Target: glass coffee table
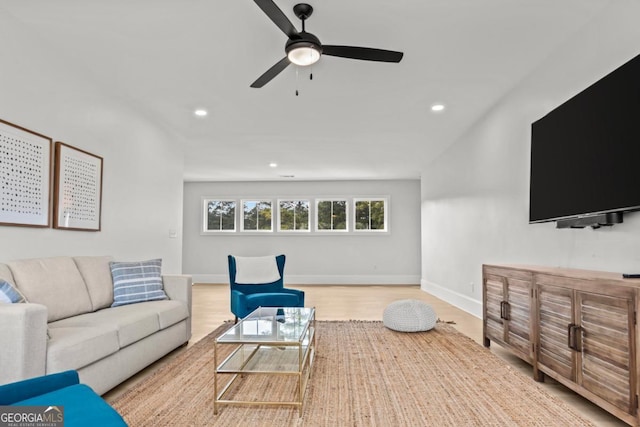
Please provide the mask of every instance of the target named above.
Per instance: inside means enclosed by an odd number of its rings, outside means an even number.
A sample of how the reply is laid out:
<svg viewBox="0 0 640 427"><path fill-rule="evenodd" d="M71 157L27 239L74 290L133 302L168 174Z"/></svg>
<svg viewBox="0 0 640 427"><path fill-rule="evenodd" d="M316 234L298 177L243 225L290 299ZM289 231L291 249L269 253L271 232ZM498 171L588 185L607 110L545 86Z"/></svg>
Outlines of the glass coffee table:
<svg viewBox="0 0 640 427"><path fill-rule="evenodd" d="M215 339L214 363L216 370L214 378L214 414L217 414L219 405L285 405L299 408L299 416L302 416L303 402L307 384L310 377L315 353L315 308L274 308L260 307ZM266 401L233 399L233 385L238 381L250 381L252 376L257 374L266 375L276 375L297 376L295 400ZM219 348L224 345L236 345L231 354L219 363L218 358ZM230 379L224 384L219 384L221 374L231 374ZM264 390L265 395L270 391Z"/></svg>

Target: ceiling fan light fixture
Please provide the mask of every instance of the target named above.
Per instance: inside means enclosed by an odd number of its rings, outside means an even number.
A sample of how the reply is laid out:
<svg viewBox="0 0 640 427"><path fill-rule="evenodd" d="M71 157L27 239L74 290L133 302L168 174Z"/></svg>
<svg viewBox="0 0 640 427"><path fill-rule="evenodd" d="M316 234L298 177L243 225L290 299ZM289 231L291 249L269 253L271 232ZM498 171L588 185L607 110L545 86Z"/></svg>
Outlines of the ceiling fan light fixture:
<svg viewBox="0 0 640 427"><path fill-rule="evenodd" d="M300 66L308 66L313 64L320 59L321 54L317 47L312 44L305 44L299 46L295 45L289 50L287 52L287 56L290 62Z"/></svg>

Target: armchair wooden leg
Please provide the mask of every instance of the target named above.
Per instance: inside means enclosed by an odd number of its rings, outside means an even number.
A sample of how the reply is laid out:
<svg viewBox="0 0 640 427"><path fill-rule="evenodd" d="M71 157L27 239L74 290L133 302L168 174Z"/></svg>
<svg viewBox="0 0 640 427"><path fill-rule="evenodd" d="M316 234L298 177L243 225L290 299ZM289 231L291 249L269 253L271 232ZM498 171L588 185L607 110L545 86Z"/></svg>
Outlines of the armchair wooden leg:
<svg viewBox="0 0 640 427"><path fill-rule="evenodd" d="M239 317L235 316L234 324L237 324L238 320L238 318Z"/></svg>

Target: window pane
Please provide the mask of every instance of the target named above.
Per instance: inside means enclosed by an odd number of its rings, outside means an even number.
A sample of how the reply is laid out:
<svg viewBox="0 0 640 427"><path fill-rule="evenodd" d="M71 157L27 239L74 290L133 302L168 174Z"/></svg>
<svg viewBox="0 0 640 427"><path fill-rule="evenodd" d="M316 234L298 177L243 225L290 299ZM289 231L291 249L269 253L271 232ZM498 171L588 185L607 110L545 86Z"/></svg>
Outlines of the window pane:
<svg viewBox="0 0 640 427"><path fill-rule="evenodd" d="M295 211L295 230L309 230L309 201L305 200L301 200L296 202Z"/></svg>
<svg viewBox="0 0 640 427"><path fill-rule="evenodd" d="M355 226L356 230L366 230L370 228L369 224L370 210L370 201L357 201L355 204Z"/></svg>
<svg viewBox="0 0 640 427"><path fill-rule="evenodd" d="M333 230L346 230L347 228L346 212L347 202L345 201L333 201Z"/></svg>
<svg viewBox="0 0 640 427"><path fill-rule="evenodd" d="M332 222L331 217L332 213L331 205L332 205L331 201L320 201L317 205L317 226L318 230L331 230Z"/></svg>
<svg viewBox="0 0 640 427"><path fill-rule="evenodd" d="M385 200L376 200L370 202L370 228L373 230L385 230Z"/></svg>
<svg viewBox="0 0 640 427"><path fill-rule="evenodd" d="M295 213L295 209L294 202L290 201L280 201L280 230L294 230L295 225L295 221L294 217Z"/></svg>
<svg viewBox="0 0 640 427"><path fill-rule="evenodd" d="M346 214L347 200L335 200L333 201L327 200L317 202L317 230L346 230L347 228Z"/></svg>
<svg viewBox="0 0 640 427"><path fill-rule="evenodd" d="M289 201L280 201L280 230L285 231L290 231L294 230L301 231L309 231L309 200L291 200Z"/></svg>
<svg viewBox="0 0 640 427"><path fill-rule="evenodd" d="M386 215L385 208L386 204L385 200L381 200L359 200L355 202L355 219L354 221L356 230L386 230L385 223L386 225Z"/></svg>
<svg viewBox="0 0 640 427"><path fill-rule="evenodd" d="M235 231L235 201L209 200L207 202L207 227L206 231Z"/></svg>
<svg viewBox="0 0 640 427"><path fill-rule="evenodd" d="M243 201L243 231L270 231L272 228L272 218L271 201Z"/></svg>
<svg viewBox="0 0 640 427"><path fill-rule="evenodd" d="M258 225L258 230L271 230L272 226L272 217L271 202L259 202L257 206L258 212L257 217Z"/></svg>

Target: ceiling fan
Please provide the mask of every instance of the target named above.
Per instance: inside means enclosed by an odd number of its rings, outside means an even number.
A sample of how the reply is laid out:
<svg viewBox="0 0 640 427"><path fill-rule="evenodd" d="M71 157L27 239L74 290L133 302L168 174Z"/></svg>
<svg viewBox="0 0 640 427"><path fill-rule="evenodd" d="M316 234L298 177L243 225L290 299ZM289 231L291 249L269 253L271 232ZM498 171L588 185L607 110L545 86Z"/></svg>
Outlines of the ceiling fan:
<svg viewBox="0 0 640 427"><path fill-rule="evenodd" d="M285 47L286 56L275 64L251 84L251 88L261 88L279 74L291 63L303 66L311 65L319 60L321 55L327 55L362 60L399 63L403 56L402 52L371 48L349 46L323 45L315 35L305 31L305 21L311 16L313 9L311 5L304 3L296 4L293 8L294 13L302 22L302 31L298 32L291 22L272 0L253 0L263 11L288 37Z"/></svg>

